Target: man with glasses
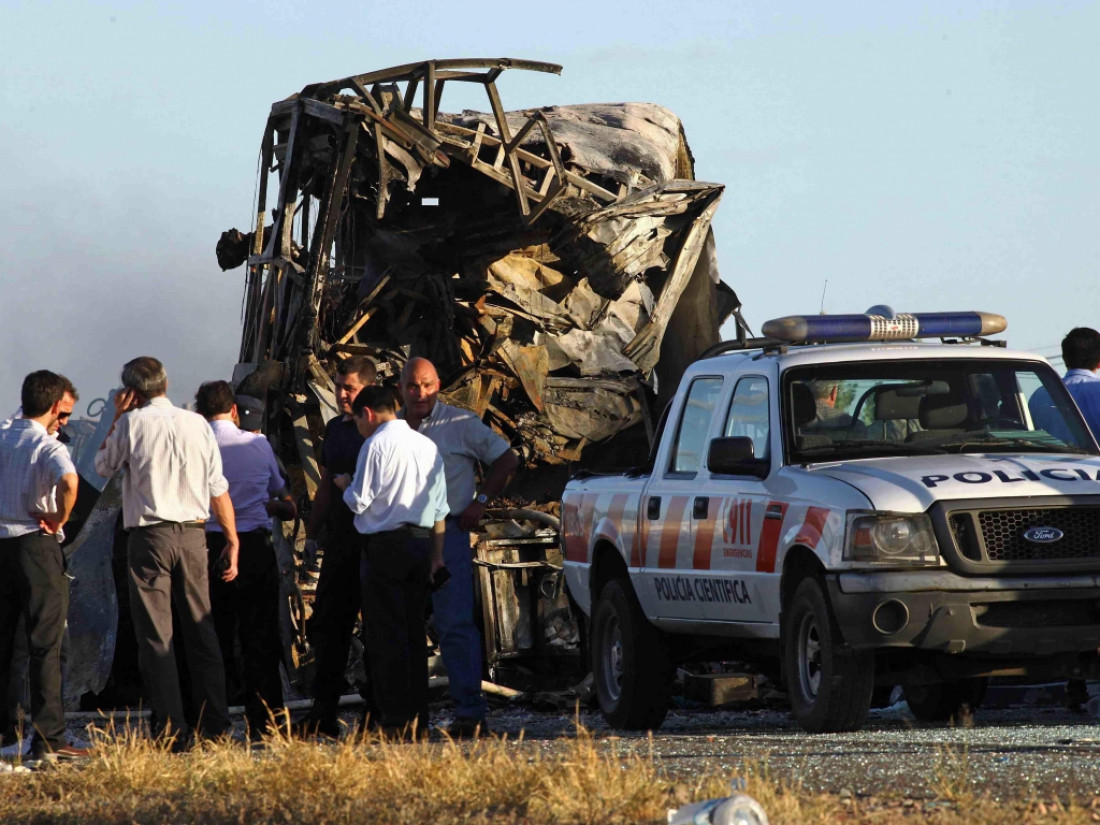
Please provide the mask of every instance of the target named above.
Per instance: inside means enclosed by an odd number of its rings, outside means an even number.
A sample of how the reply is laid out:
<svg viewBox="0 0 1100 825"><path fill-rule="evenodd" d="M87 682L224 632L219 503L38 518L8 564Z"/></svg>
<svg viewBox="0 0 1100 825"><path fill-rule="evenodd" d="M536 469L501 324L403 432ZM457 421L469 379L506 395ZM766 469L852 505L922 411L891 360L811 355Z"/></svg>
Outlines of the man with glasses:
<svg viewBox="0 0 1100 825"><path fill-rule="evenodd" d="M79 395L71 381L63 375L57 374L63 383L64 389L61 406L56 421L49 427L48 434L55 438L60 438L60 429L67 424L72 414L76 403L79 399ZM21 405L9 419L0 422L0 430L8 429L15 421L24 418L23 409Z"/></svg>
<svg viewBox="0 0 1100 825"><path fill-rule="evenodd" d="M35 758L53 761L87 756L87 751L70 746L66 741L62 686L62 650L69 595L58 532L69 517L76 502L78 478L67 449L51 436L57 432L63 407L71 414L75 391L67 379L46 370L28 374L21 389L22 416L0 431L0 685L9 685L16 637L21 626L29 654L31 695L30 706L33 723L32 754ZM6 742L15 731L8 703L0 708L0 733Z"/></svg>
<svg viewBox="0 0 1100 825"><path fill-rule="evenodd" d="M4 700L9 720L17 719L21 708L26 708L28 704L25 692L27 668L29 663L29 654L26 644L26 635L22 622L16 632L14 649L12 656L10 678L6 686L0 681L0 690L5 691ZM48 435L67 444L67 440L60 429L68 423L79 395L71 381L63 375L57 374L62 381L64 389L61 406L56 420L48 429ZM44 501L40 503L40 509L47 511L57 510L54 491L51 490ZM10 418L0 423L0 430L8 429L15 421L23 418L21 405ZM63 671L67 660L69 642L67 628L64 634L61 658ZM63 544L67 538L63 528L59 528L56 539Z"/></svg>

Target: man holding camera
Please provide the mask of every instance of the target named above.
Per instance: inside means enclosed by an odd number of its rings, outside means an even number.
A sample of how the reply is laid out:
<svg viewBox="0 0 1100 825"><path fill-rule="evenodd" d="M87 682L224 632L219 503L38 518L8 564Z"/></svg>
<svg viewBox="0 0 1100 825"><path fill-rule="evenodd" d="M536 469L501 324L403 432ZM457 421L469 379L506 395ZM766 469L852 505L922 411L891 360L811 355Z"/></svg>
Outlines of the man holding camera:
<svg viewBox="0 0 1100 825"><path fill-rule="evenodd" d="M178 611L196 712L203 736L219 736L229 728L223 663L211 612L205 531L207 517L211 511L225 533L223 581L230 582L238 576L238 542L233 507L214 434L202 416L173 406L166 396L167 377L160 360L146 356L130 360L122 369L122 389L114 396L115 420L95 459L95 469L104 478L126 469L122 482L123 524L127 531L131 605L138 649L139 666L154 714L153 734L175 737L174 748L185 749L190 740L173 644L173 603Z"/></svg>
<svg viewBox="0 0 1100 825"><path fill-rule="evenodd" d="M292 521L298 514L271 446L264 435L242 429L238 402L228 381L203 382L196 394L196 411L208 420L220 452L234 512L240 547L237 578L229 583L212 576L210 590L214 622L225 666L227 686L243 683L246 718L250 737L257 740L284 708L279 664L282 654L279 632L279 571L271 533L271 517ZM226 535L215 519L206 524L206 543L215 574L225 562ZM242 397L253 419L263 406L259 400ZM249 420L249 429L259 429L260 420ZM240 663L235 655L239 640Z"/></svg>
<svg viewBox="0 0 1100 825"><path fill-rule="evenodd" d="M448 509L444 463L434 443L397 419L394 392L381 386L361 389L353 404L354 420L365 441L359 453L354 475L341 474L333 479L354 517L355 528L362 536L362 598L371 680L384 734L409 738L426 735L428 719L427 662L424 617L431 580L443 581L443 540Z"/></svg>

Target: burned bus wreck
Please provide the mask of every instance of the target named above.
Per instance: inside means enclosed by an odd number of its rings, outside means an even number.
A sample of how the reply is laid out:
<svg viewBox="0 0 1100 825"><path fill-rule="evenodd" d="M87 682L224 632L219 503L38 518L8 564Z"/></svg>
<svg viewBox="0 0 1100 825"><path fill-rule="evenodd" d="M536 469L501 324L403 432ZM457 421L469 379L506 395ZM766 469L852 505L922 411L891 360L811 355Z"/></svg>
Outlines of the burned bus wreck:
<svg viewBox="0 0 1100 825"><path fill-rule="evenodd" d="M627 467L648 450L655 416L687 365L719 339L719 326L740 308L735 294L719 280L711 223L724 187L694 180L693 159L678 117L658 105L639 103L553 106L505 112L496 84L506 69L560 73L558 65L511 59L432 60L311 85L272 106L262 141L253 231L228 230L216 245L222 269L244 268L243 332L234 382L239 392L266 399L268 435L290 473L304 513L321 479L317 459L324 423L337 413L332 376L336 362L353 354L372 357L384 382L394 383L408 357L425 356L438 366L445 402L471 410L510 442L522 465L500 510L491 510L475 539L486 656L491 675L510 659L577 649L579 637L562 587L556 517L559 495L571 471ZM302 526L285 524L281 550L287 599L288 669L294 681L308 648L304 630L310 594L299 573ZM447 91L459 83L484 88L486 112L446 113Z"/></svg>

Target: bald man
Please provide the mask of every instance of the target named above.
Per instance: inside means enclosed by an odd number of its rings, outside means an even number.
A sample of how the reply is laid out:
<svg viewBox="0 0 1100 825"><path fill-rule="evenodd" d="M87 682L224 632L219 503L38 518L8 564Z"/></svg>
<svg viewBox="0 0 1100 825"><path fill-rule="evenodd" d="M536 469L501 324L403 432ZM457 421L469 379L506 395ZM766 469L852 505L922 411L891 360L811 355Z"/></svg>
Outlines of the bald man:
<svg viewBox="0 0 1100 825"><path fill-rule="evenodd" d="M454 738L468 738L489 733L485 718L487 706L481 690L481 655L480 636L474 622L473 567L469 532L478 526L487 506L500 492L520 462L509 444L470 412L446 404L438 400L440 381L434 365L425 358L412 358L402 371L401 390L405 406L400 414L412 429L426 436L435 443L444 460L449 511L444 540L444 563L452 575L451 581L432 595L435 625L440 637L440 646L457 717L447 731ZM477 487L477 467L479 463L487 468L480 491Z"/></svg>

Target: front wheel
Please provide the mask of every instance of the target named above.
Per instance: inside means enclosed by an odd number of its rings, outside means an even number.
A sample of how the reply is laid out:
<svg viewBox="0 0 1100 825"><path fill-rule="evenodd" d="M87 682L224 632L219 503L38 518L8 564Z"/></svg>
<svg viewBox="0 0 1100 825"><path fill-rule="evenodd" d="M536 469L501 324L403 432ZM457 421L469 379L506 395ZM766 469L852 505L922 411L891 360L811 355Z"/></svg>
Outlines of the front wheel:
<svg viewBox="0 0 1100 825"><path fill-rule="evenodd" d="M613 728L646 730L659 728L667 713L670 698L671 670L661 633L646 619L627 581L614 578L604 586L594 612L592 622L592 649L595 689L602 713Z"/></svg>
<svg viewBox="0 0 1100 825"><path fill-rule="evenodd" d="M859 730L867 717L874 687L874 659L871 653L852 650L844 646L821 585L816 578L807 578L800 583L783 617L782 632L785 677L793 714L803 728L811 732L837 732Z"/></svg>
<svg viewBox="0 0 1100 825"><path fill-rule="evenodd" d="M905 698L913 715L920 721L929 722L941 722L977 710L984 698L988 684L988 678L977 677L966 679L953 680L929 685L908 685L904 687Z"/></svg>

